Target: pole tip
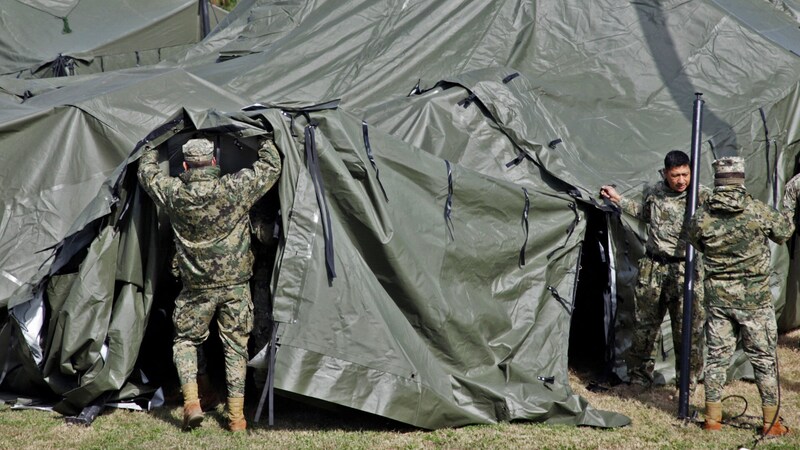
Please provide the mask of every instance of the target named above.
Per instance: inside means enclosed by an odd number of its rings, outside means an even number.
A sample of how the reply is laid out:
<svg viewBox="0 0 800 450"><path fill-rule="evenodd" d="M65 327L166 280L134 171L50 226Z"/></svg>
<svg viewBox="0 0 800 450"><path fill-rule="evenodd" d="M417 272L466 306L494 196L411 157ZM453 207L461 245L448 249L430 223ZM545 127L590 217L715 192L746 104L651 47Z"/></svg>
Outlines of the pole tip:
<svg viewBox="0 0 800 450"><path fill-rule="evenodd" d="M704 94L700 92L696 92L695 94L698 98Z"/></svg>

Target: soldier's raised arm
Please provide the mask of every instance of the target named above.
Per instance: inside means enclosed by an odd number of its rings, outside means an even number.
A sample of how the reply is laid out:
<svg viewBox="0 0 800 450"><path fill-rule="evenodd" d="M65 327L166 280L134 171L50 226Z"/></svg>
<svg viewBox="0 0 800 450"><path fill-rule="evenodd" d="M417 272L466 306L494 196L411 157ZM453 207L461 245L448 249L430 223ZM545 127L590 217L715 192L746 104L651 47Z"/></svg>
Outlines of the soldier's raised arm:
<svg viewBox="0 0 800 450"><path fill-rule="evenodd" d="M280 175L282 165L278 150L271 137L262 141L258 153L259 159L254 163L252 168L245 168L235 173L223 176L221 182L233 191L240 193L243 203L246 204L248 209L274 185Z"/></svg>
<svg viewBox="0 0 800 450"><path fill-rule="evenodd" d="M648 210L645 204L647 195L647 191L644 194L641 202L634 201L623 196L616 190L616 186L612 184L604 185L600 188L600 196L609 200L620 207L622 211L628 214L646 222L649 222L649 217Z"/></svg>
<svg viewBox="0 0 800 450"><path fill-rule="evenodd" d="M164 206L168 199L166 193L176 182L176 180L164 173L158 165L158 157L159 153L157 149L147 147L140 156L139 162L139 166L137 174L140 184L157 205Z"/></svg>

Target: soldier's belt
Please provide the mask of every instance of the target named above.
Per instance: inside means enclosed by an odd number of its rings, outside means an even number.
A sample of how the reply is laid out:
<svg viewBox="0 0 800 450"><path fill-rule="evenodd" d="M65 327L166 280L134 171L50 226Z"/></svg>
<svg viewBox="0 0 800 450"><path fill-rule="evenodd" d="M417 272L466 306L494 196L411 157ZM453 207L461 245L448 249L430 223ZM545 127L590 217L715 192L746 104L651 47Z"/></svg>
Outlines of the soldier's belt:
<svg viewBox="0 0 800 450"><path fill-rule="evenodd" d="M647 250L646 255L647 257L654 261L662 264L679 263L684 261L684 258L675 256L667 255L661 255L655 254Z"/></svg>

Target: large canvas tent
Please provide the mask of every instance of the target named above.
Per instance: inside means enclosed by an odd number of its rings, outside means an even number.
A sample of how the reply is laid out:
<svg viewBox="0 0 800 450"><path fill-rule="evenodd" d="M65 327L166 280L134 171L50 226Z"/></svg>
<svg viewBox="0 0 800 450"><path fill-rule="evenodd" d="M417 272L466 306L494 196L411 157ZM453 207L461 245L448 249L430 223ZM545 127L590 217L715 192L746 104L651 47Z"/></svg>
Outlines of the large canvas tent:
<svg viewBox="0 0 800 450"><path fill-rule="evenodd" d="M635 260L641 253L643 226L597 203L597 187L612 180L627 196L658 180L656 171L665 150L688 147L693 93L702 92L707 103L700 180L708 184L710 159L734 153L746 157L749 189L765 202L778 199L783 181L794 173L800 138L800 59L791 46L799 30L792 18L764 2L737 9L736 1L644 2L445 2L367 0L349 3L244 1L206 38L173 63L49 81L0 78L3 173L0 301L9 317L1 335L4 388L56 393L63 411L73 413L106 392L128 389L164 268L164 229L131 178L142 145L162 145L167 153L193 132L218 137L222 154L247 154L255 138L273 132L286 166L280 182L281 238L273 273L274 311L280 345L274 371L276 389L367 411L427 428L520 419L615 427L628 421L615 413L596 411L571 392L567 376L571 324L584 309L602 304L601 338L580 345L599 345L602 363L624 378ZM774 247L775 292L785 329L798 324L796 277L787 276L795 247ZM668 357L658 365L665 381L672 363Z"/></svg>

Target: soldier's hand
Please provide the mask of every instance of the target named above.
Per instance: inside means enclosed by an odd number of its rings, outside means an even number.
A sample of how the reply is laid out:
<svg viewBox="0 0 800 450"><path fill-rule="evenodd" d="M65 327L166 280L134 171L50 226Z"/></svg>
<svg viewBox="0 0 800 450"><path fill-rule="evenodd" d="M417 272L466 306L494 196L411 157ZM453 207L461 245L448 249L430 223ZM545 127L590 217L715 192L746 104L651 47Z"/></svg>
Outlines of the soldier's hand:
<svg viewBox="0 0 800 450"><path fill-rule="evenodd" d="M600 190L601 197L608 199L617 205L619 203L621 196L616 190L614 185L603 185Z"/></svg>

